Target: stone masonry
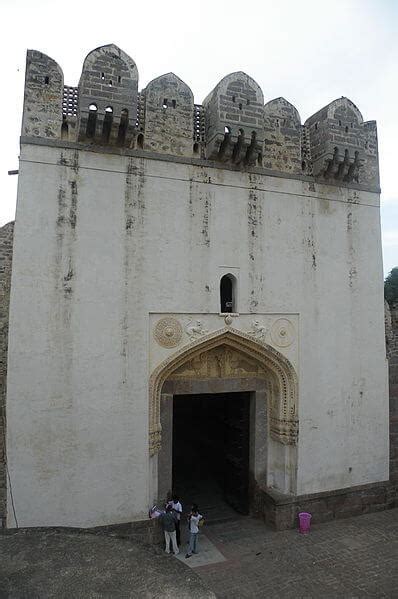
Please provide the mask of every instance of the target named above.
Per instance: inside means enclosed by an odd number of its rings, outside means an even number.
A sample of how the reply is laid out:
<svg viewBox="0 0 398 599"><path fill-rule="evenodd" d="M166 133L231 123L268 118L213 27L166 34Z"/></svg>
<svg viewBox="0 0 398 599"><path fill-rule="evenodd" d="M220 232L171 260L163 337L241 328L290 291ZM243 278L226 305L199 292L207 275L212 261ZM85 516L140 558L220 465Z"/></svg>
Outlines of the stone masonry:
<svg viewBox="0 0 398 599"><path fill-rule="evenodd" d="M397 495L398 483L398 302L394 302L390 306L386 306L386 333L387 355L389 362L389 379L390 391L389 396L390 400L390 481Z"/></svg>
<svg viewBox="0 0 398 599"><path fill-rule="evenodd" d="M0 229L0 528L5 527L6 515L6 466L5 443L5 411L6 389L7 363L8 331L9 298L10 294L11 275L14 222L10 222Z"/></svg>

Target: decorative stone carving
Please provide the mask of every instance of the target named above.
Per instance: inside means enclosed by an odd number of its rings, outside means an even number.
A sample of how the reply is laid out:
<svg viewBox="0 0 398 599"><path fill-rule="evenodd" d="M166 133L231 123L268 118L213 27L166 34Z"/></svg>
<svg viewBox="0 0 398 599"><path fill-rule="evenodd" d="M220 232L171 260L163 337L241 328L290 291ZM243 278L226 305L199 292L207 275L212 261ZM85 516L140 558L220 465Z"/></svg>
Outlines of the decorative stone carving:
<svg viewBox="0 0 398 599"><path fill-rule="evenodd" d="M205 335L209 332L206 328L204 328L202 321L198 320L197 319L194 323L191 319L188 323L185 328L185 330L191 341L193 341Z"/></svg>
<svg viewBox="0 0 398 599"><path fill-rule="evenodd" d="M255 340L251 335L226 326L224 329L202 336L176 352L161 363L152 373L149 383L149 445L150 455L155 455L161 448L160 399L163 383L169 378L181 376L194 378L209 373L215 377L227 376L227 371L233 375L262 377L270 389L268 406L269 430L272 437L284 445L296 445L298 433L297 409L298 385L296 373L289 360L262 340Z"/></svg>
<svg viewBox="0 0 398 599"><path fill-rule="evenodd" d="M169 379L190 378L198 379L205 378L226 378L257 377L264 378L266 375L265 371L256 360L252 360L250 357L231 349L227 345L223 345L212 350L203 352L194 358L185 363L170 375Z"/></svg>
<svg viewBox="0 0 398 599"><path fill-rule="evenodd" d="M247 332L248 334L256 339L260 340L264 340L267 333L269 329L269 325L267 324L262 324L257 320L253 320L252 323L252 328L248 331Z"/></svg>
<svg viewBox="0 0 398 599"><path fill-rule="evenodd" d="M282 347L287 347L293 343L295 336L295 330L293 325L290 320L281 318L276 320L271 329L271 339L277 346Z"/></svg>
<svg viewBox="0 0 398 599"><path fill-rule="evenodd" d="M159 344L164 347L169 348L176 347L180 343L182 336L183 331L181 325L177 319L170 317L165 317L158 321L154 329L154 337Z"/></svg>
<svg viewBox="0 0 398 599"><path fill-rule="evenodd" d="M231 325L233 321L233 319L230 315L226 315L224 320L226 325Z"/></svg>

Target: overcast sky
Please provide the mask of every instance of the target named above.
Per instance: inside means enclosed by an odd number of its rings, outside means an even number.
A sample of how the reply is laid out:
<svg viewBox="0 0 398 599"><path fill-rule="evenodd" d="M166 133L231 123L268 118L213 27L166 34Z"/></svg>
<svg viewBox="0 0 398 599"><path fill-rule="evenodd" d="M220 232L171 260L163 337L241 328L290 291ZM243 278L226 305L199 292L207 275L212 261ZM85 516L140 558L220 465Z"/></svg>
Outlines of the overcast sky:
<svg viewBox="0 0 398 599"><path fill-rule="evenodd" d="M150 80L161 74L173 71L191 87L199 104L221 78L232 71L243 70L255 79L263 89L265 102L281 95L297 107L303 121L336 97L347 96L358 106L365 120L377 120L378 126L382 195L382 220L384 267L385 275L398 263L398 193L397 158L398 122L397 111L398 89L398 0L336 0L332 2L305 0L197 0L97 1L19 0L1 0L2 30L0 45L2 60L1 110L2 130L0 181L1 185L0 226L14 218L15 211L17 176L7 176L7 171L18 168L19 141L24 83L25 55L28 48L42 51L57 61L63 70L66 84L77 85L84 58L89 51L103 44L115 43L136 61L140 77L139 87L143 88Z"/></svg>

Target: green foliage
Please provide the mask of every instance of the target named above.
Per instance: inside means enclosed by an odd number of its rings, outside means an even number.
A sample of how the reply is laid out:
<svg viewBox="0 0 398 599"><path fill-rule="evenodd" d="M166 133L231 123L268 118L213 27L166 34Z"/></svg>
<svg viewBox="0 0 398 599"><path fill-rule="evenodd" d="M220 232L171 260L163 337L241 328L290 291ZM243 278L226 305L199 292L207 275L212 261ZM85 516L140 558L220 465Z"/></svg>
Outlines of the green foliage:
<svg viewBox="0 0 398 599"><path fill-rule="evenodd" d="M384 295L386 300L390 303L398 301L398 267L394 267L386 278L384 284Z"/></svg>

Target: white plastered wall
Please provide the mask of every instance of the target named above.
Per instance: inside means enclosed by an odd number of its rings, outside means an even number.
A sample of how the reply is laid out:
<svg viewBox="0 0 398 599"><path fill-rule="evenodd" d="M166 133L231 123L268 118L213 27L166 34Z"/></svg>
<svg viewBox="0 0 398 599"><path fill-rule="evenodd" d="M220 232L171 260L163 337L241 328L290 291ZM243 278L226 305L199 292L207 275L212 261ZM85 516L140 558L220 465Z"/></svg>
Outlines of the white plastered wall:
<svg viewBox="0 0 398 599"><path fill-rule="evenodd" d="M19 526L59 525L92 526L145 518L151 497L150 482L153 478L148 453L149 313L217 313L219 309L219 279L226 265L239 275L238 312L250 314L298 314L299 439L297 457L297 494L325 491L388 479L388 408L384 334L380 230L377 194L287 179L146 159L24 144L21 155L10 313L7 413L7 456ZM14 523L9 509L9 527Z"/></svg>

